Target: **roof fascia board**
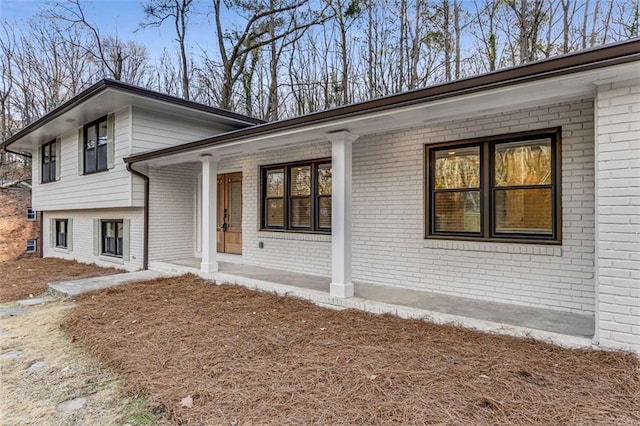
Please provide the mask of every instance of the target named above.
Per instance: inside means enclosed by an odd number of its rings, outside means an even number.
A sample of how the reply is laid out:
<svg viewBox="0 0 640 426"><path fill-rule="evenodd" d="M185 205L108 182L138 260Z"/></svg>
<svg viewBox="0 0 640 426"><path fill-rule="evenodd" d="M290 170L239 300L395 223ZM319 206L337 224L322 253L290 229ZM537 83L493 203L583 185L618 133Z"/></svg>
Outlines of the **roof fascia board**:
<svg viewBox="0 0 640 426"><path fill-rule="evenodd" d="M48 123L65 113L77 107L91 98L108 89L116 90L127 94L183 107L188 109L201 111L250 125L266 123L259 119L250 117L191 101L136 86L130 85L119 81L107 79L104 79L91 86L61 105L25 127L1 143L0 147L7 147L28 134Z"/></svg>

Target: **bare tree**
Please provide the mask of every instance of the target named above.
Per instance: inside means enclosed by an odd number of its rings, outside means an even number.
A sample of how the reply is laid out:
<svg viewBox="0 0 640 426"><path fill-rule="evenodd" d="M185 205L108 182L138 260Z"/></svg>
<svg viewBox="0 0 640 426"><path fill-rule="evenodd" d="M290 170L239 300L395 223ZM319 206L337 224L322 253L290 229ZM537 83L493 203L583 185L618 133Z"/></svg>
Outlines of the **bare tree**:
<svg viewBox="0 0 640 426"><path fill-rule="evenodd" d="M166 20L171 20L174 26L180 59L180 69L182 93L182 97L188 100L190 99L190 86L191 72L189 68L189 63L186 50L186 35L188 28L189 18L192 11L192 6L193 0L149 0L144 5L144 12L148 22L141 23L141 27L160 27Z"/></svg>
<svg viewBox="0 0 640 426"><path fill-rule="evenodd" d="M311 14L309 20L299 22L292 26L278 26L273 33L269 33L269 23L273 20L286 20L289 13L295 10L308 6L310 0L284 0L276 2L260 3L239 2L232 4L234 10L244 17L244 24L238 29L228 29L223 25L221 0L213 0L213 16L217 39L217 53L221 62L222 72L221 98L220 108L232 109L232 102L234 86L245 70L245 66L251 52L276 42L317 23L316 15Z"/></svg>
<svg viewBox="0 0 640 426"><path fill-rule="evenodd" d="M116 80L133 81L140 79L139 72L148 59L146 49L132 41L126 42L121 41L118 36L103 36L99 28L88 21L79 0L69 0L65 3L59 3L49 11L50 17L61 22L66 22L75 27L85 30L91 39L91 43L79 43L73 39L67 41L84 50L86 54L98 62L106 69L105 76Z"/></svg>

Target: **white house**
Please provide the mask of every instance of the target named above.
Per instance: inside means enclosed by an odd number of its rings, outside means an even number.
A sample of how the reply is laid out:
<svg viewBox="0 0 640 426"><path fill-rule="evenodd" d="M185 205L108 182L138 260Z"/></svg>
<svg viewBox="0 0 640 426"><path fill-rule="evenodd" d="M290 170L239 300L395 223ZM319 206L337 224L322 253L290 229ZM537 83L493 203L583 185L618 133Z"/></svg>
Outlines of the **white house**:
<svg viewBox="0 0 640 426"><path fill-rule="evenodd" d="M227 264L297 273L299 277L327 277L325 293L334 300L352 298L356 284L421 291L425 295L447 295L449 301L517 309L532 308L528 312L556 312L590 321L593 345L640 351L640 40L636 39L453 82L285 120L269 123L112 81L102 81L6 140L3 147L33 153L33 208L43 212L44 255L118 266L129 270L179 268L213 277ZM241 266L225 272L242 274Z"/></svg>

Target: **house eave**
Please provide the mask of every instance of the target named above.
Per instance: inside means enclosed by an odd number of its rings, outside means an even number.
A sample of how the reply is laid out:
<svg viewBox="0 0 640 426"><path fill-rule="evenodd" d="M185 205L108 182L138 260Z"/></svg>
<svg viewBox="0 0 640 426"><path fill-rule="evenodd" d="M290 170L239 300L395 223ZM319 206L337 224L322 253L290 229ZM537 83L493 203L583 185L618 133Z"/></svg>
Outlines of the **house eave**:
<svg viewBox="0 0 640 426"><path fill-rule="evenodd" d="M25 141L37 133L42 133L46 136L36 138L43 143L48 135L67 128L71 129L83 124L80 120L65 117L101 97L110 97L114 99L107 107L112 110L125 107L130 104L140 104L144 106L158 108L177 113L224 124L232 128L241 128L265 122L262 120L164 94L140 87L109 79L105 79L98 82L66 102L25 127L1 143L0 147L5 148ZM89 120L109 111L103 111L100 107L92 106L87 113L83 112L83 120ZM47 127L55 127L56 131L43 131Z"/></svg>

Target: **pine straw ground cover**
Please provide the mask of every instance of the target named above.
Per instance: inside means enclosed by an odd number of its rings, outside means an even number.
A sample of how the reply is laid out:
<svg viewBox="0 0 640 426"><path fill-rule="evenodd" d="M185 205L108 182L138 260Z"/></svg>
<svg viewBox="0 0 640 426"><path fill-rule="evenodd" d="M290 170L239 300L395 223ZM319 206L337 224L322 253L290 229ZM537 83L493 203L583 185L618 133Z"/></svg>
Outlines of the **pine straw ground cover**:
<svg viewBox="0 0 640 426"><path fill-rule="evenodd" d="M214 286L190 275L126 285L87 295L65 325L73 337L125 373L129 393L146 395L153 406L178 424L262 425L267 424L463 424L467 425L524 424L612 424L623 425L640 424L640 391L639 360L635 355L600 351L568 350L547 344L389 316L375 316L354 310L334 311L303 301L226 285Z"/></svg>
<svg viewBox="0 0 640 426"><path fill-rule="evenodd" d="M124 272L113 268L104 268L94 265L81 263L74 261L52 258L40 258L29 257L16 260L0 262L0 303L24 299L44 292L48 283L70 279L109 275Z"/></svg>

